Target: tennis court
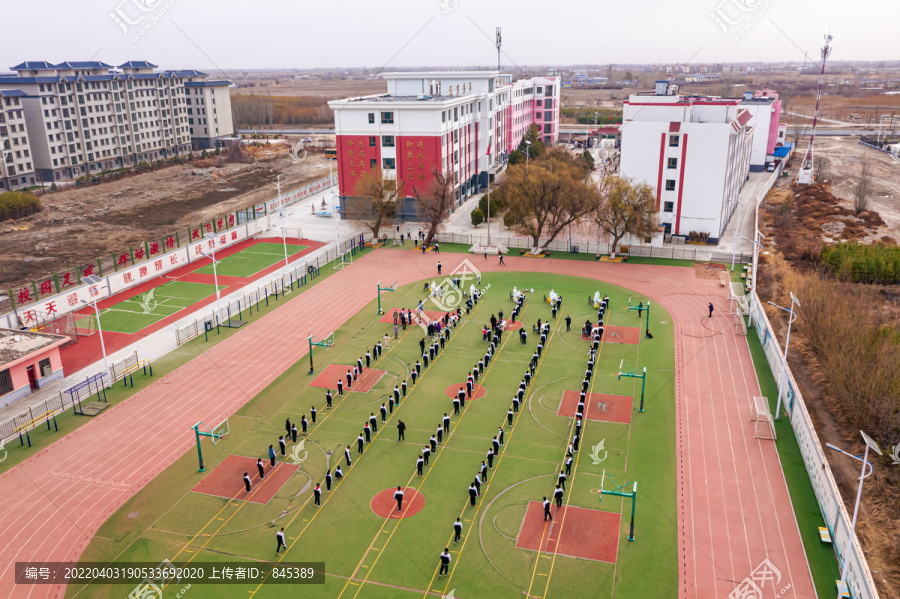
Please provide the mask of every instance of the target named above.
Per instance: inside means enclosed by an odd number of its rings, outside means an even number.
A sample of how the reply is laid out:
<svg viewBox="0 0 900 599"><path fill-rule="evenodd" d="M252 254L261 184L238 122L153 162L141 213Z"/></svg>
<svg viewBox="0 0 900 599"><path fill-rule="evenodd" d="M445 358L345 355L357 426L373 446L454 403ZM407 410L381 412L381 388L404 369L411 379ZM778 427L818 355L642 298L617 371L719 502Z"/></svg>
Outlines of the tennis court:
<svg viewBox="0 0 900 599"><path fill-rule="evenodd" d="M126 333L135 333L205 298L215 294L216 289L214 285L176 281L172 281L151 289L147 292L122 301L110 307L101 310L101 323L104 331ZM96 329L95 315L92 313L77 321L77 326L84 329ZM225 286L220 284L219 289L224 290Z"/></svg>
<svg viewBox="0 0 900 599"><path fill-rule="evenodd" d="M219 259L216 268L216 275L223 276L248 277L277 263L284 260L284 246L280 243L257 243L232 255ZM308 248L310 246L287 243L287 255L292 256ZM196 270L196 273L213 274L213 266L210 264Z"/></svg>

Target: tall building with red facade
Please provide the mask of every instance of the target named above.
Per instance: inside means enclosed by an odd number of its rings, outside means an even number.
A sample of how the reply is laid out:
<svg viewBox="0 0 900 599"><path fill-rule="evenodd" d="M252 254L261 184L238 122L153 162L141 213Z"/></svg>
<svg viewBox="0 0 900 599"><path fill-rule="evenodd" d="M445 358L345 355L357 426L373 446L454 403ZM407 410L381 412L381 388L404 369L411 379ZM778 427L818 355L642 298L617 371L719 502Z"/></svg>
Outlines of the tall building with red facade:
<svg viewBox="0 0 900 599"><path fill-rule="evenodd" d="M339 192L342 199L355 197L358 180L368 171L380 168L384 178L402 185L402 198L415 198L416 192L425 193L435 171L452 174L459 204L488 183L488 177L504 167L507 155L515 148L530 125L539 125L545 144L555 143L559 135L559 110L560 82L558 77L540 78L512 81L510 76L494 71L450 71L446 72L426 72L384 73L383 78L387 81L388 93L333 101L328 104L334 110L338 154ZM400 212L410 216L410 201Z"/></svg>

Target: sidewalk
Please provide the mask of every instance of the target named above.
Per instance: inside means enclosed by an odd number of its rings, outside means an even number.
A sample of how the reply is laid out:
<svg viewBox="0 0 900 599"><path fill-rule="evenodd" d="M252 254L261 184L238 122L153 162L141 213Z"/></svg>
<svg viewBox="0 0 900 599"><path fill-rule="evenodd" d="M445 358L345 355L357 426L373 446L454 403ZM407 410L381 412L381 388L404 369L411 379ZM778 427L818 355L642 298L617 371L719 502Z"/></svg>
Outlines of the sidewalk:
<svg viewBox="0 0 900 599"><path fill-rule="evenodd" d="M210 313L210 305L205 305L171 324L123 348L107 355L110 364L123 359L137 351L141 360L149 359L154 360L172 351L177 348L175 331ZM55 395L88 377L104 370L104 364L102 358L73 373L66 373L65 378L37 391L14 403L0 409L0 422L11 418ZM304 261L313 261L318 257L323 256L334 243L334 227L332 219L321 219L331 226L331 236L309 237L301 216L303 210L310 211L310 206L314 201L320 207L322 199L331 196L331 188L284 209L285 227L290 235L292 228L303 227L302 232L308 239L319 240L330 243L303 257ZM256 289L267 281L278 278L279 274L273 273L267 277L250 283L231 293L221 297L221 303L225 305ZM280 224L277 217L270 216L270 230L258 237L281 237ZM346 234L342 234L342 241L350 235L349 229Z"/></svg>

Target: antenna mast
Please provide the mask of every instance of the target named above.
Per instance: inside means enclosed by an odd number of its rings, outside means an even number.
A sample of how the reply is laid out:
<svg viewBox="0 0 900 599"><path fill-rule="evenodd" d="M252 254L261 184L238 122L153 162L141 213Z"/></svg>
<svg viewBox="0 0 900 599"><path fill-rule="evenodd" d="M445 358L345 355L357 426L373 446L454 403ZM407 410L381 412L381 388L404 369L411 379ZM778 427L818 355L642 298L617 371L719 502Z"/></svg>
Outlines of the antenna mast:
<svg viewBox="0 0 900 599"><path fill-rule="evenodd" d="M831 50L830 43L833 37L829 34L825 36L826 43L821 52L822 62L819 76L815 108L808 147L799 171L797 179L797 183L803 185L809 184L813 182L813 148L817 123L819 112L820 102L824 80L825 64Z"/></svg>
<svg viewBox="0 0 900 599"><path fill-rule="evenodd" d="M495 44L497 49L498 63L498 71L500 71L501 59L501 27L497 25L496 30L496 39Z"/></svg>

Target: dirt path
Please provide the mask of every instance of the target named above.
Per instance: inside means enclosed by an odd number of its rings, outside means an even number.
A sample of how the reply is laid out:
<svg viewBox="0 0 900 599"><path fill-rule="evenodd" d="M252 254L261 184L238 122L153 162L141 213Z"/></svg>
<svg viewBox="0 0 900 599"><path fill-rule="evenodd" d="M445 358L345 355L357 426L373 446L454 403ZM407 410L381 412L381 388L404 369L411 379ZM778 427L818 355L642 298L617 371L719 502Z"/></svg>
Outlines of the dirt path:
<svg viewBox="0 0 900 599"><path fill-rule="evenodd" d="M287 192L303 183L328 176L328 163L322 155L310 155L300 164L293 164L287 156L289 146L284 144L261 156L259 161L251 164L225 164L217 168L213 158L200 165L213 167L209 172L196 164L174 165L166 168L89 187L76 187L47 194L42 197L43 211L24 219L0 222L0 291L96 260L100 257L135 246L146 240L156 239L213 217L276 197L276 176L281 175L282 192Z"/></svg>

